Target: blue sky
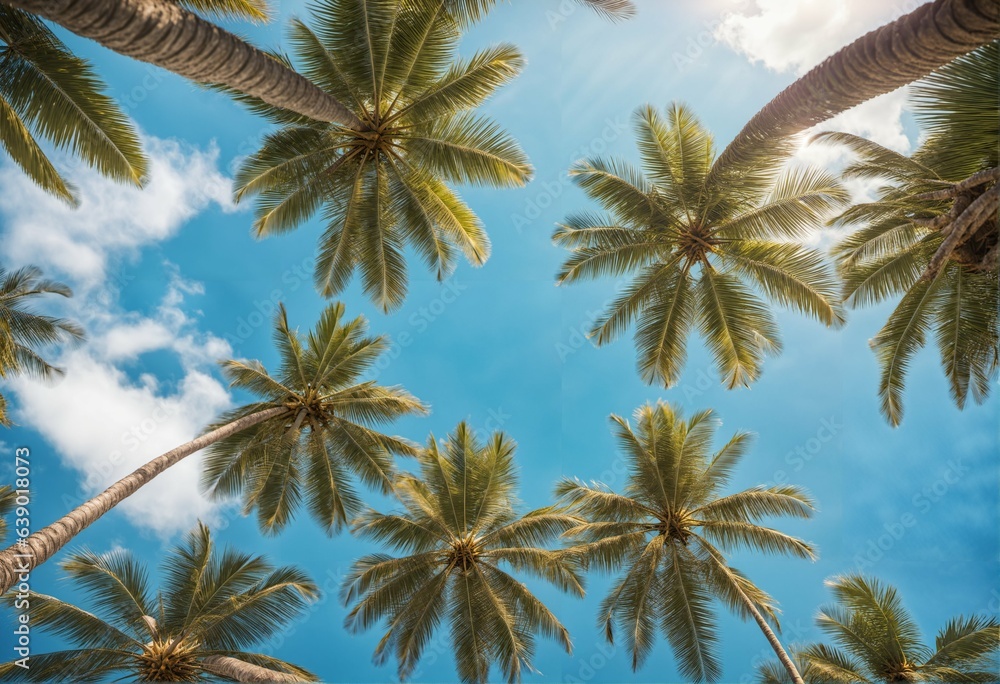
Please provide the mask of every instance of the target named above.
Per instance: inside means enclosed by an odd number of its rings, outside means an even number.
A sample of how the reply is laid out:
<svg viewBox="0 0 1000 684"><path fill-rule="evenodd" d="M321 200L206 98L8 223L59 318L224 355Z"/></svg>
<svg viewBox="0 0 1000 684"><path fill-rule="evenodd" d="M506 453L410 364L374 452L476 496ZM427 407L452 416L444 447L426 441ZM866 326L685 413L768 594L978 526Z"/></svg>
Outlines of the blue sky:
<svg viewBox="0 0 1000 684"><path fill-rule="evenodd" d="M999 611L997 399L959 411L952 405L935 349L925 349L912 363L902 427L891 429L878 414L876 363L867 342L884 322L888 307L852 312L846 329L834 332L790 312L779 315L785 351L766 363L763 378L750 390L724 391L703 348L694 346L681 384L669 390L646 386L637 377L630 337L598 350L581 336L616 286L611 280L557 288L553 278L563 255L549 240L556 221L590 206L565 176L572 161L592 153L636 157L628 119L637 106L681 100L692 106L723 147L753 113L802 72L841 45L907 9L854 0L833 3L711 0L700 4L641 0L636 20L610 25L567 0L514 0L471 31L463 42L463 53L501 40L516 43L528 58L525 73L484 108L521 142L536 168L535 180L522 190L460 190L484 221L493 242L493 256L480 270L464 265L443 285L413 261L409 297L401 311L384 316L353 286L342 298L351 314L364 314L394 345L377 372L381 383L402 385L434 408L431 417L399 421L394 432L418 441L446 434L463 418L484 432L501 427L517 441L524 505L545 506L560 475L621 481L607 418L663 398L689 412L712 406L724 421L720 442L739 429L758 433L755 446L737 473L733 487L786 480L810 489L820 504L816 519L781 526L818 544L818 562L734 555L733 562L781 602L789 642L816 638L812 617L827 597L823 579L859 568L899 587L928 639L954 614ZM325 304L309 282L318 221L264 243L251 239L249 207L232 207L227 190L235 159L252 151L267 126L221 96L67 34L74 50L91 60L142 131L154 163L154 180L144 193L119 188L73 166L84 200L74 213L37 193L6 160L0 160L0 259L9 264L38 263L80 293L61 310L86 322L92 341L57 355L70 372L57 386L17 382L8 391L20 426L1 435L0 474L10 476L14 447L29 446L33 455L33 524L38 527L139 464L192 436L219 411L242 399L228 395L212 362L222 356L244 356L272 364L269 299L284 300L293 324L309 328ZM81 534L77 543L99 551L126 546L153 565L199 515L214 524L218 541L269 555L276 563L301 565L329 590L355 557L374 549L344 534L330 540L303 516L278 538L261 538L253 520L200 500L193 460ZM661 641L643 670L632 676L628 656L601 643L594 616L608 579L593 576L585 600L569 599L537 586L573 635L575 652L567 657L554 642L540 641L532 681L679 682L667 643ZM393 682L395 667L374 667L369 657L381 633L350 636L342 627L345 611L332 591L277 642L263 647L334 682ZM904 149L917 135L897 93L847 114L832 124ZM726 616L719 608L725 681L748 681L756 659L770 654L757 627ZM444 635L433 642L415 682L455 680ZM301 2L284 2L271 26L238 30L262 44L279 44L284 19L307 14ZM71 600L80 599L51 562L33 574L33 589ZM33 647L40 652L60 647L59 640L35 633ZM802 158L837 164L835 154L810 148ZM11 645L6 631L0 637L5 661Z"/></svg>

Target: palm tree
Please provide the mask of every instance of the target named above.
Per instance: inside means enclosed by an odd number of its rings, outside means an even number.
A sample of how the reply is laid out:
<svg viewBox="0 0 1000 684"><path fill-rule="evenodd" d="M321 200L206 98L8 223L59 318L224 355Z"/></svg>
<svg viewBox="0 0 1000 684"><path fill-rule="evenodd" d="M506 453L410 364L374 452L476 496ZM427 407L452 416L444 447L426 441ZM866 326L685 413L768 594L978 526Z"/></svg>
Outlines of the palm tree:
<svg viewBox="0 0 1000 684"><path fill-rule="evenodd" d="M0 5L0 117L0 143L18 166L43 189L74 205L77 199L73 187L58 171L38 142L41 137L59 149L67 149L107 177L141 187L147 172L147 163L134 127L115 101L103 93L105 88L88 63L77 57L36 17L22 10ZM211 14L255 20L267 19L267 7L259 0L178 0L181 5Z"/></svg>
<svg viewBox="0 0 1000 684"><path fill-rule="evenodd" d="M343 322L344 305L330 304L311 333L303 337L289 327L283 305L276 316L275 342L280 356L279 375L271 376L259 361L224 361L221 368L233 387L256 396L257 400L226 414L203 435L152 460L51 525L26 537L27 549L13 546L0 553L0 595L12 585L19 554L29 553L28 568L38 567L79 533L170 466L203 449L212 447L205 460L205 481L214 496L242 493L246 513L256 508L261 528L271 534L283 529L305 496L311 515L331 534L361 507L350 481L351 473L385 492L391 491L392 454L412 454L416 447L407 441L380 433L373 427L405 415L426 413L426 407L400 387L383 387L360 378L387 348L386 338L366 336L366 320L362 317Z"/></svg>
<svg viewBox="0 0 1000 684"><path fill-rule="evenodd" d="M686 106L675 103L662 115L648 104L634 114L643 173L624 162L597 158L578 162L570 172L577 184L609 214L576 214L555 231L554 241L571 251L557 278L560 283L604 276L633 277L630 283L595 322L591 333L599 346L613 340L635 320L639 371L645 382L674 386L683 371L688 335L696 326L707 342L723 381L731 389L758 379L765 354L780 350L777 327L768 307L752 289L756 288L776 303L797 309L833 327L843 324L834 278L820 253L791 242L821 224L827 212L847 200L847 192L832 175L813 168L783 166L793 148L787 144L772 144L770 158L751 168L734 167L718 173L712 138Z"/></svg>
<svg viewBox="0 0 1000 684"><path fill-rule="evenodd" d="M426 415L427 407L400 387L383 387L361 378L388 348L387 338L367 336L367 323L362 316L343 322L344 305L338 303L327 308L314 331L303 339L288 327L283 307L279 312L275 341L281 357L278 376L270 376L260 363L227 361L223 370L232 381L232 386L256 394L262 401L238 408L222 416L213 428L245 419L271 406L285 406L289 409L283 420L263 422L213 443L206 453L203 485L213 497L225 499L241 494L245 514L256 509L261 530L275 535L289 523L303 498L311 517L331 535L362 511L362 503L351 481L352 475L384 494L392 492L393 455L414 455L418 449L411 442L377 432L373 427L412 414Z"/></svg>
<svg viewBox="0 0 1000 684"><path fill-rule="evenodd" d="M817 138L843 144L857 155L857 161L844 170L845 176L886 182L875 201L856 205L839 217L838 224L857 228L837 245L834 251L844 283L844 298L849 306L867 306L903 295L888 321L871 342L881 368L880 394L882 412L893 425L899 425L903 415L902 397L908 363L933 328L954 401L962 408L970 391L977 402L984 401L997 374L1000 345L998 318L1000 299L997 276L998 233L997 210L1000 203L1000 157L996 141L1000 138L1000 116L994 95L1000 87L1000 44L992 43L944 67L914 89L914 110L928 138L910 158L858 137L839 133L823 133Z"/></svg>
<svg viewBox="0 0 1000 684"><path fill-rule="evenodd" d="M773 661L766 661L757 665L757 684L794 684L787 669L779 662ZM792 645L788 648L790 658L801 675L804 684L829 684L817 672L810 663L801 656L796 646Z"/></svg>
<svg viewBox="0 0 1000 684"><path fill-rule="evenodd" d="M448 4L448 10L463 24L473 22L478 20L496 6L498 0L445 0ZM605 17L612 20L618 20L630 18L634 15L636 10L633 0L577 0L578 4L588 7ZM434 2L437 0L417 0L423 2Z"/></svg>
<svg viewBox="0 0 1000 684"><path fill-rule="evenodd" d="M794 135L872 98L892 91L926 75L960 56L1000 37L1000 8L995 0L934 0L888 24L865 35L843 48L794 82L754 115L720 156L718 166L723 169L733 164L746 166L769 156L768 146L771 140Z"/></svg>
<svg viewBox="0 0 1000 684"><path fill-rule="evenodd" d="M838 682L867 684L905 682L1000 682L1000 624L992 617L956 617L938 632L932 648L921 640L919 629L911 614L906 610L896 590L872 578L856 575L846 575L827 582L833 592L836 604L822 608L816 623L835 645L813 644L800 649L797 657L807 665L809 674L805 681L820 683ZM759 669L759 682L778 684L783 681L773 664L766 664Z"/></svg>
<svg viewBox="0 0 1000 684"><path fill-rule="evenodd" d="M0 265L0 379L18 375L28 375L41 378L50 378L61 374L62 370L51 365L40 356L37 350L41 346L83 339L83 331L77 324L63 319L35 313L30 305L33 300L49 293L69 298L73 293L66 285L43 278L41 270L32 265L9 272ZM10 426L4 397L0 393L0 425Z"/></svg>
<svg viewBox="0 0 1000 684"><path fill-rule="evenodd" d="M30 670L11 662L0 665L0 681L80 682L93 681L117 675L140 681L201 681L206 677L242 682L290 682L313 681L317 678L304 669L278 659L245 650L272 637L294 620L319 593L317 587L301 570L292 566L275 567L266 558L228 549L216 549L207 526L200 524L163 562L163 588L151 594L146 567L129 552L120 548L100 555L87 550L74 554L61 564L66 573L96 604L93 614L49 595L30 593L31 623L73 643L73 649L30 656ZM7 595L7 604L13 604L17 596Z"/></svg>
<svg viewBox="0 0 1000 684"><path fill-rule="evenodd" d="M777 620L774 600L725 560L724 552L741 549L815 559L813 545L757 523L763 518L781 516L808 518L814 513L813 501L802 489L791 485L759 486L728 495L722 494L737 463L749 448L750 434L739 432L715 454L709 453L719 422L711 410L701 411L687 420L665 401L637 408L635 430L624 417L611 416L615 434L629 469L622 494L603 484L564 479L556 488L561 503L586 520L563 535L576 544L570 549L589 569L620 574L600 606L598 620L609 643L613 643L617 626L632 657L632 668L637 671L652 650L658 628L665 635L686 679L715 681L722 675L716 651L718 639L711 602L715 597L743 619L753 617L796 683L802 680L767 622Z"/></svg>
<svg viewBox="0 0 1000 684"><path fill-rule="evenodd" d="M6 537L8 524L6 518L14 508L16 496L16 492L10 486L4 485L0 487L0 542Z"/></svg>
<svg viewBox="0 0 1000 684"><path fill-rule="evenodd" d="M87 62L73 55L59 39L38 19L24 11L4 5L0 8L0 120L0 143L14 162L42 189L72 204L77 200L71 184L61 175L38 142L38 138L43 138L57 148L68 150L107 177L140 186L147 172L147 161L142 152L136 131L114 100L104 94L104 87Z"/></svg>
<svg viewBox="0 0 1000 684"><path fill-rule="evenodd" d="M161 67L197 82L221 85L257 97L275 106L321 121L336 121L346 125L356 125L356 118L341 103L277 59L186 8L217 12L223 7L230 16L244 11L240 8L251 7L262 13L264 5L254 0L43 0L10 0L9 5L50 20L83 37L92 39L114 51Z"/></svg>
<svg viewBox="0 0 1000 684"><path fill-rule="evenodd" d="M323 0L314 7L312 27L293 19L290 38L303 73L327 92L347 103L360 122L356 125L323 124L289 117L286 112L256 107L285 127L267 136L260 149L246 160L235 176L236 200L257 196L255 234L261 237L294 229L322 208L326 227L320 239L315 277L318 289L327 297L345 289L356 267L360 269L365 293L387 311L400 306L406 294L406 267L402 248L409 241L441 279L454 268L457 250L476 266L485 262L491 248L479 219L446 184L453 181L500 187L522 186L532 173L527 158L515 142L492 121L471 112L520 71L524 59L509 43L490 47L461 62L454 59L461 33L457 24L443 9L443 1L412 3L381 0L360 3L344 0Z"/></svg>
<svg viewBox="0 0 1000 684"><path fill-rule="evenodd" d="M431 436L425 449L419 453L420 475L400 475L395 488L404 510L389 515L368 510L353 525L356 534L389 545L404 555L370 554L357 561L342 588L344 604L355 603L345 622L351 632L367 630L385 618L388 627L375 652L374 661L380 665L395 654L401 681L411 675L434 631L447 619L460 680L466 683L485 683L492 665L497 664L507 682L519 681L523 668L530 670L536 632L557 639L568 653L571 649L569 633L543 603L503 567L528 573L551 582L563 591L583 595L583 586L575 566L560 552L544 548L556 536L581 522L551 507L520 514L516 499L517 477L514 462L515 443L502 432L496 432L484 445L464 421L440 444Z"/></svg>

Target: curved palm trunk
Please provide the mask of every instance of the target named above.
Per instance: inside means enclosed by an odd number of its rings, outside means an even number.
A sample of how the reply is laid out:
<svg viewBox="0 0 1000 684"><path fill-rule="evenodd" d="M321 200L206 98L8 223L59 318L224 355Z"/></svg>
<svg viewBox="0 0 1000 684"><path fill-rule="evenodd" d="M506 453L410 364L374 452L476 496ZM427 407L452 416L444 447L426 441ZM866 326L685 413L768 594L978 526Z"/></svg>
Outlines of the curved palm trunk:
<svg viewBox="0 0 1000 684"><path fill-rule="evenodd" d="M716 169L748 159L750 151L766 140L798 133L872 98L892 91L926 75L960 56L1000 37L1000 0L937 0L863 36L825 60L780 93L752 118L723 152L715 164Z"/></svg>
<svg viewBox="0 0 1000 684"><path fill-rule="evenodd" d="M54 523L24 538L0 553L0 594L4 593L18 581L19 575L28 573L34 568L43 563L68 543L78 534L118 504L161 473L186 457L220 440L288 411L285 407L275 407L254 413L227 424L157 457L144 465Z"/></svg>
<svg viewBox="0 0 1000 684"><path fill-rule="evenodd" d="M774 651L778 658L789 674L794 684L805 684L795 665L768 624L765 619L756 607L741 590L740 594L749 610Z"/></svg>
<svg viewBox="0 0 1000 684"><path fill-rule="evenodd" d="M239 682L299 682L310 681L291 674L279 672L262 667L228 656L209 656L200 661L202 668L207 672Z"/></svg>
<svg viewBox="0 0 1000 684"><path fill-rule="evenodd" d="M117 52L161 67L195 81L225 85L274 105L320 121L340 123L352 127L361 126L357 117L334 98L297 73L240 38L172 2L165 0L3 0L8 4L48 19L83 37L89 38Z"/></svg>
<svg viewBox="0 0 1000 684"><path fill-rule="evenodd" d="M756 606L739 586L734 583L733 587L754 618L779 660L786 669L795 684L805 684L793 661L785 650L765 619ZM717 555L711 554L710 558L720 570L727 574L731 571L727 568Z"/></svg>

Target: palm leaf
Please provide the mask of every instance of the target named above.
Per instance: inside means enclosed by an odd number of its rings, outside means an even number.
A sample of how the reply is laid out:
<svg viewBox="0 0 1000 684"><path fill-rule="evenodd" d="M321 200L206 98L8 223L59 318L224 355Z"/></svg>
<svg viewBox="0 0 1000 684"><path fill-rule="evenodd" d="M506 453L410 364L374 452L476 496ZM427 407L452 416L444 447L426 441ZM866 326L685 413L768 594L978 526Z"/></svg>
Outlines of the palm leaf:
<svg viewBox="0 0 1000 684"><path fill-rule="evenodd" d="M53 144L58 149L66 149L106 176L115 180L141 185L147 173L147 164L134 128L114 101L102 92L103 86L87 63L71 54L65 47L39 20L20 10L5 8L0 13L5 45L0 52L0 97L16 115L24 127ZM16 125L8 129L22 140L4 145L20 150L18 158L25 160L26 142ZM33 177L49 178L52 171L36 161L30 168Z"/></svg>
<svg viewBox="0 0 1000 684"><path fill-rule="evenodd" d="M747 386L759 377L765 352L778 351L780 347L775 323L768 309L734 277L705 268L696 286L698 296L699 328L707 343L726 386L731 389L741 385Z"/></svg>
<svg viewBox="0 0 1000 684"><path fill-rule="evenodd" d="M881 370L879 390L882 414L895 426L901 422L903 413L902 398L905 377L911 357L924 343L925 335L932 322L934 312L940 299L940 278L930 282L922 281L913 286L900 302L885 325L873 339L871 343Z"/></svg>

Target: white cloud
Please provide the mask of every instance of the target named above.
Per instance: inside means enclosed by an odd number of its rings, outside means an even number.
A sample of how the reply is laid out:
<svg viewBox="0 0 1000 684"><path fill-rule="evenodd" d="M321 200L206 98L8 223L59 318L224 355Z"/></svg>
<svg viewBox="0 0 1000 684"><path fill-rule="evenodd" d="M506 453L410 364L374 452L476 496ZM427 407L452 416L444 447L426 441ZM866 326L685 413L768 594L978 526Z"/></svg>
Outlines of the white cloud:
<svg viewBox="0 0 1000 684"><path fill-rule="evenodd" d="M749 7L741 11L728 13L716 30L716 37L754 62L780 72L791 71L801 75L858 37L913 10L926 0L900 0L891 4L866 0L832 0L820 3L813 0L752 0ZM902 121L908 90L903 88L869 101L837 116L807 132L802 142L819 130L835 130L856 134L903 153L910 151L911 143L905 132ZM831 146L803 146L799 158L807 162L836 166L844 162L844 153ZM868 193L871 188L867 185L858 191Z"/></svg>
<svg viewBox="0 0 1000 684"><path fill-rule="evenodd" d="M854 156L842 145L821 142L809 143L813 136L820 131L838 131L853 134L876 142L884 146L902 153L909 152L911 144L903 129L901 118L906 98L906 88L875 98L814 127L798 136L800 146L794 157L796 161L806 164L823 167L838 173ZM852 204L875 200L877 189L883 185L882 181L874 179L844 179L843 183L850 194ZM846 229L825 227L812 232L803 239L806 243L819 248L825 248L840 240Z"/></svg>
<svg viewBox="0 0 1000 684"><path fill-rule="evenodd" d="M742 9L727 12L715 32L716 38L747 57L752 63L759 63L771 70L801 75L862 35L915 9L928 0L900 0L890 3L867 0L832 0L820 3L813 0L748 0ZM832 130L855 134L902 153L908 153L913 146L905 131L903 121L908 89L904 87L861 104L822 123L800 136L801 145L796 157L798 161L837 170L850 160L850 155L842 146L807 143L816 132ZM855 202L872 200L880 182L867 180L847 180L846 184ZM817 245L823 245L836 238L837 231L823 229L815 232L807 241Z"/></svg>
<svg viewBox="0 0 1000 684"><path fill-rule="evenodd" d="M892 3L872 0L829 0L823 3L812 0L752 0L744 10L727 13L716 31L716 37L748 57L753 63L760 62L770 69L781 72L792 71L802 74L844 46L871 30L915 9L928 0L896 0Z"/></svg>
<svg viewBox="0 0 1000 684"><path fill-rule="evenodd" d="M907 88L880 96L817 125L799 136L800 144L796 159L805 163L838 169L852 158L851 153L842 146L823 142L809 142L819 131L838 131L857 135L904 154L911 150L911 142L904 130L901 119L907 96ZM856 201L871 199L873 189L880 184L876 181L849 181Z"/></svg>
<svg viewBox="0 0 1000 684"><path fill-rule="evenodd" d="M72 175L81 192L81 207L75 211L37 190L25 176L8 164L0 167L0 181L5 187L0 203L5 233L0 244L0 259L9 264L41 264L48 276L69 282L78 295L61 305L60 314L78 320L88 331L88 341L52 359L67 372L61 380L48 384L22 378L12 382L15 421L37 430L55 447L64 464L81 474L79 490L65 493L64 505L73 507L154 457L194 438L213 418L232 404L225 386L210 373L217 359L232 354L228 342L198 330L198 316L191 313L190 299L204 293L200 284L184 280L175 266L166 264L172 280L159 303L148 313L121 310L117 290L130 280L110 272L109 266L177 233L184 223L213 203L229 212L231 181L217 170L217 149L202 150L170 141L146 138L144 143L151 159L151 178L143 192L110 182L88 169L76 169ZM135 526L166 536L189 529L199 517L210 524L218 520L222 509L199 493L200 460L197 454L170 468L118 507ZM167 383L142 370L143 355L153 351L169 354L178 361L181 370Z"/></svg>
<svg viewBox="0 0 1000 684"><path fill-rule="evenodd" d="M882 95L838 115L820 124L806 133L810 137L818 131L838 131L850 133L866 138L901 153L908 153L911 148L911 142L905 132L902 122L902 118L908 95L908 87L903 87L893 92Z"/></svg>
<svg viewBox="0 0 1000 684"><path fill-rule="evenodd" d="M235 210L231 198L231 181L217 170L218 149L201 150L175 141L143 136L143 145L150 159L149 181L144 189L109 182L88 168L76 165L70 177L78 187L81 200L80 206L74 209L52 198L26 179L20 169L7 162L0 167L0 184L6 189L0 196L0 212L18 219L8 223L4 236L3 255L13 262L34 263L48 269L56 269L73 279L79 288L86 290L97 286L105 280L109 262L117 257L134 255L142 247L172 237L185 222L213 203L227 211Z"/></svg>
<svg viewBox="0 0 1000 684"><path fill-rule="evenodd" d="M195 331L194 322L180 307L184 301L176 296L182 284L175 281L157 311L149 318L131 313L84 321L92 335L84 346L66 351L56 362L67 371L64 378L51 384L20 378L11 384L17 399L16 420L39 431L57 450L67 465L81 473L81 490L70 495L79 503L82 497L95 494L149 460L197 436L207 421L230 406L230 398L224 386L207 372L210 362L230 352L227 342ZM189 529L199 517L210 523L218 518L217 506L198 493L199 457L194 455L176 464L118 507L134 525L165 535ZM142 353L155 350L173 351L183 368L175 386L166 386L148 373L134 380L121 368L123 363L137 360Z"/></svg>

